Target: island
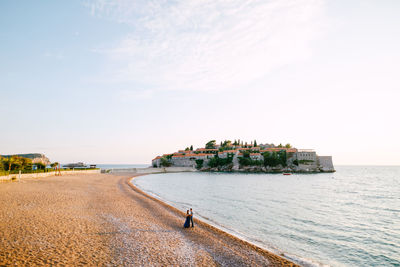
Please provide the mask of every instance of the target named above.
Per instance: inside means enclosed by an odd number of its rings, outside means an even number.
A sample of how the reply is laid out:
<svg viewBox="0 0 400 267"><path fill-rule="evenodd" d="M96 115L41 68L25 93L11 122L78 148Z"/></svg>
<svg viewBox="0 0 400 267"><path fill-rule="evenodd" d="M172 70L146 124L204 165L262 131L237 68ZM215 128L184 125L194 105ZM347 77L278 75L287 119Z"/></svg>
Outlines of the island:
<svg viewBox="0 0 400 267"><path fill-rule="evenodd" d="M264 144L257 144L256 140L249 143L238 140L231 141L227 139L219 144L214 140L207 142L204 148L199 148L195 149L191 146L177 152L155 157L152 161L152 166L155 168L172 167L193 167L200 171L248 172L287 173L308 173L335 172L332 160L332 156L319 156L314 149L300 149L293 147L289 144L284 145Z"/></svg>

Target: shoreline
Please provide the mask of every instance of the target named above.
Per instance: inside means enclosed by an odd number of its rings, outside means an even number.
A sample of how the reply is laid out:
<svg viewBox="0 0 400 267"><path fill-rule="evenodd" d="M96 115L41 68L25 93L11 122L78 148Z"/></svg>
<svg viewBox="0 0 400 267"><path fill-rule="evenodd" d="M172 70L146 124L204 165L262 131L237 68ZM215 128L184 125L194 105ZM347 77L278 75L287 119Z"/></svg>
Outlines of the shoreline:
<svg viewBox="0 0 400 267"><path fill-rule="evenodd" d="M100 173L121 174L126 174L130 173L139 174L150 174L165 173L188 172L193 172L216 173L252 173L275 174L281 174L285 173L296 174L310 174L333 173L337 170L324 171L300 170L295 171L291 170L281 170L283 169L275 170L271 170L249 169L236 169L238 170L232 169L223 170L213 169L198 169L194 167L182 167L172 166L170 167L157 167L137 168L115 169L102 169Z"/></svg>
<svg viewBox="0 0 400 267"><path fill-rule="evenodd" d="M257 245L247 240L245 240L237 236L226 231L201 220L202 219L195 218L196 225L200 225L211 231L213 231L219 234L230 238L268 257L275 257L283 261L288 261L291 266L298 266L297 263L291 262L291 260L281 255L279 255ZM139 188L133 184L133 180L138 177L143 176L150 175L148 174L141 174L127 179L128 185L134 190L160 204L181 216L184 217L186 216L185 212L184 212L160 199L153 196Z"/></svg>

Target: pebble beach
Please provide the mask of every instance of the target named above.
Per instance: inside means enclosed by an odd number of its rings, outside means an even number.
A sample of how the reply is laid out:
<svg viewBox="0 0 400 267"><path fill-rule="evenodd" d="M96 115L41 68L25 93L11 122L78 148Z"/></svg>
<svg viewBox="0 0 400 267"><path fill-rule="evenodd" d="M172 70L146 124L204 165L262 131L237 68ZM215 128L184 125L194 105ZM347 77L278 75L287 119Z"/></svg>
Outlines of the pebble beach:
<svg viewBox="0 0 400 267"><path fill-rule="evenodd" d="M279 256L237 238L195 219L195 228L183 229L184 213L146 194L131 184L132 175L83 174L81 175L67 175L0 183L0 266L19 265L54 265L169 266L296 266L295 264Z"/></svg>

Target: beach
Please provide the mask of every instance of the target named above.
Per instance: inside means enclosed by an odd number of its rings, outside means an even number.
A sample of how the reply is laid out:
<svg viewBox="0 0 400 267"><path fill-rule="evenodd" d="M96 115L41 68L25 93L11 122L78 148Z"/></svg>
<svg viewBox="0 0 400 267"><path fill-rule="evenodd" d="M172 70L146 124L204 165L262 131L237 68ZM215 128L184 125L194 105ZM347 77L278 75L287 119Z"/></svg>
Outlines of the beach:
<svg viewBox="0 0 400 267"><path fill-rule="evenodd" d="M297 266L289 261L228 234L209 225L195 220L195 228L183 229L184 213L144 193L129 182L133 175L83 174L21 180L20 182L8 182L0 184L0 233L0 265L97 265L162 266Z"/></svg>

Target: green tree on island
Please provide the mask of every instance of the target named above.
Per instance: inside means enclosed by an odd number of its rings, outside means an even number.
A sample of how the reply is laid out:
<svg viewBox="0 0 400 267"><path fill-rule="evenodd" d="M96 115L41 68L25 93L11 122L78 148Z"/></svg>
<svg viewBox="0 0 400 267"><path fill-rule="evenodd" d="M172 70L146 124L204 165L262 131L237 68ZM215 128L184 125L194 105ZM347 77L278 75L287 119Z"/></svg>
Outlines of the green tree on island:
<svg viewBox="0 0 400 267"><path fill-rule="evenodd" d="M286 166L287 164L287 158L286 151L284 150L282 150L278 152L267 152L263 153L264 161L264 166L275 167L279 165Z"/></svg>
<svg viewBox="0 0 400 267"><path fill-rule="evenodd" d="M238 158L239 160L239 164L243 166L259 166L263 165L263 161L259 160L255 160L251 159L249 151L243 151L243 156Z"/></svg>
<svg viewBox="0 0 400 267"><path fill-rule="evenodd" d="M193 151L193 145L190 146L190 151Z"/></svg>
<svg viewBox="0 0 400 267"><path fill-rule="evenodd" d="M232 163L233 159L233 155L230 155L230 154L225 158L218 158L220 157L216 154L214 157L209 160L208 165L209 167L213 168L217 167L221 167L229 164Z"/></svg>
<svg viewBox="0 0 400 267"><path fill-rule="evenodd" d="M207 142L205 146L206 149L215 149L216 145L216 140L212 140L208 142Z"/></svg>
<svg viewBox="0 0 400 267"><path fill-rule="evenodd" d="M229 140L225 140L222 145L224 147L230 147L232 142Z"/></svg>
<svg viewBox="0 0 400 267"><path fill-rule="evenodd" d="M203 166L204 160L202 159L197 159L195 160L196 164L196 168L198 169L201 169Z"/></svg>
<svg viewBox="0 0 400 267"><path fill-rule="evenodd" d="M254 140L254 147L257 147L257 142L258 141Z"/></svg>
<svg viewBox="0 0 400 267"><path fill-rule="evenodd" d="M162 157L161 160L160 165L164 167L170 167L171 165L171 164L166 157Z"/></svg>

